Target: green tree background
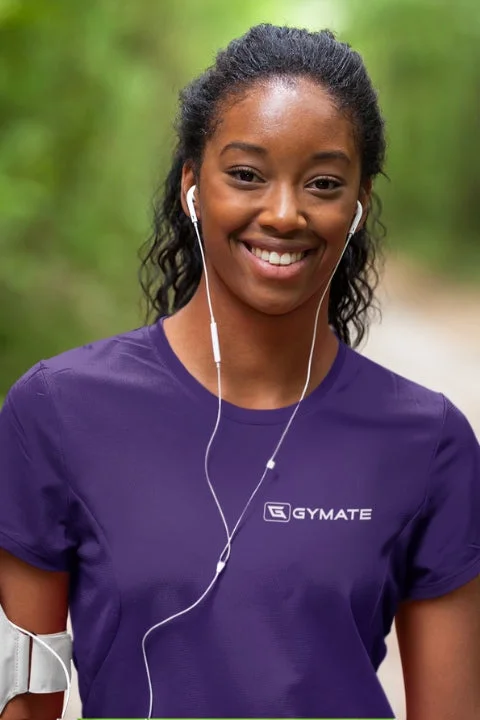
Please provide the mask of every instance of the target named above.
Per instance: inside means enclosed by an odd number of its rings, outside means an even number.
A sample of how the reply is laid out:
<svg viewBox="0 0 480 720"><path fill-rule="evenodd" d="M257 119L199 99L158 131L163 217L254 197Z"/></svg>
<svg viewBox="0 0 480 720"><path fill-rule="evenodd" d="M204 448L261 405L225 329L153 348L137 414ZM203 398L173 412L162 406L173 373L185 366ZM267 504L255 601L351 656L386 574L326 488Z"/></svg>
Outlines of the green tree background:
<svg viewBox="0 0 480 720"><path fill-rule="evenodd" d="M152 197L167 168L172 148L172 128L178 90L212 61L215 51L259 21L320 28L330 26L363 54L379 92L387 121L390 145L387 170L392 182L380 182L391 246L466 280L480 277L480 245L477 232L480 222L479 110L480 106L480 14L478 0L437 3L429 0L140 0L0 0L0 397L30 365L70 347L140 325L143 321L137 276L139 248L149 234Z"/></svg>
<svg viewBox="0 0 480 720"><path fill-rule="evenodd" d="M363 56L379 90L382 107L387 120L388 140L387 173L391 181L379 183L392 245L443 273L447 273L457 280L478 283L480 275L480 4L475 0L459 0L455 3L439 0L346 0L341 4L349 19L347 38Z"/></svg>

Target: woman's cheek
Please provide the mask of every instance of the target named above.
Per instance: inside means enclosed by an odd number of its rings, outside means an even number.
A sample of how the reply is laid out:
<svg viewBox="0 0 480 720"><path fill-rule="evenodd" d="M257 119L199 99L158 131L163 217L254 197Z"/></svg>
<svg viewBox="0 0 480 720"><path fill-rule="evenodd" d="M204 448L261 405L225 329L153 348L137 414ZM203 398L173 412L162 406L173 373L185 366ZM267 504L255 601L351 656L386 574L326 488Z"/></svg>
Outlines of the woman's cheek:
<svg viewBox="0 0 480 720"><path fill-rule="evenodd" d="M317 223L314 230L315 234L323 240L329 248L337 248L341 249L346 242L349 226L345 224L345 213L340 214L328 217L323 217L322 220Z"/></svg>
<svg viewBox="0 0 480 720"><path fill-rule="evenodd" d="M217 243L226 243L239 237L248 237L248 229L252 221L252 214L248 207L244 208L240 205L236 205L232 203L223 207L221 213L213 213L209 214L209 221L206 225L206 230Z"/></svg>

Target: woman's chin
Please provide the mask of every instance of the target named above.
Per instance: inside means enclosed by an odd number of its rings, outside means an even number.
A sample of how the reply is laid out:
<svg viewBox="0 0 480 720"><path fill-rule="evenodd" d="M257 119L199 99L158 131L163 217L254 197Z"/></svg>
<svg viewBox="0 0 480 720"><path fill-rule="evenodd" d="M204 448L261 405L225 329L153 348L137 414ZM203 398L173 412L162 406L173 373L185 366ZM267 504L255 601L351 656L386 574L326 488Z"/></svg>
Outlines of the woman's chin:
<svg viewBox="0 0 480 720"><path fill-rule="evenodd" d="M280 316L287 315L300 309L304 304L308 302L308 299L303 297L286 297L284 293L257 293L253 292L249 294L242 292L240 298L244 304L253 310L259 313L270 316Z"/></svg>

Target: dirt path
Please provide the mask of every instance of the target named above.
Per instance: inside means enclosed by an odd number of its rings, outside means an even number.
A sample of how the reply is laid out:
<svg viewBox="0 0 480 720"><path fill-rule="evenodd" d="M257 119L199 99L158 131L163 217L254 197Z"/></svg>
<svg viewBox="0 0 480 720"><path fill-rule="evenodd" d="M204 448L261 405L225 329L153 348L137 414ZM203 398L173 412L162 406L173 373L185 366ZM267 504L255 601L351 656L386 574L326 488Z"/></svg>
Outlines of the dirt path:
<svg viewBox="0 0 480 720"><path fill-rule="evenodd" d="M362 352L376 361L413 380L445 394L466 414L480 438L480 291L461 289L438 279L404 262L389 262L389 270L384 279L380 295L383 313L383 322L372 326L369 338ZM398 720L405 720L405 709L402 672L395 635L391 633L388 639L388 655L378 673ZM73 690L66 720L74 720L80 717L80 706L76 686Z"/></svg>

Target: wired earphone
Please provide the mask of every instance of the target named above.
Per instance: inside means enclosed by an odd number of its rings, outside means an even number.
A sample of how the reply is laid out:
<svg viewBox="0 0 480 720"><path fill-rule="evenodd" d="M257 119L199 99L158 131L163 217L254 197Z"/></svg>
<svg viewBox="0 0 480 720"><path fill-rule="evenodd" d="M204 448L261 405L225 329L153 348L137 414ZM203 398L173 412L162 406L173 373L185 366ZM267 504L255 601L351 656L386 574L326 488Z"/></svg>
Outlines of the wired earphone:
<svg viewBox="0 0 480 720"><path fill-rule="evenodd" d="M216 421L205 452L204 465L205 475L209 488L218 510L225 529L227 541L218 557L214 575L210 583L203 593L196 601L186 608L170 616L150 627L144 635L142 641L142 649L150 693L149 709L147 719L151 718L153 706L153 691L145 646L145 642L150 633L175 619L185 615L199 605L212 589L230 558L232 541L250 505L264 481L269 471L274 469L276 462L276 457L293 422L307 391L310 379L319 314L323 300L338 266L352 237L357 229L363 214L363 206L358 200L356 213L348 233L343 250L331 274L318 305L315 318L312 342L308 361L306 381L301 395L272 454L266 463L264 471L258 483L247 502L232 531L229 528L224 513L211 482L208 469L208 462L210 451L220 423L222 406L221 357L217 326L213 312L207 266L202 241L198 227L198 220L194 204L195 184L186 192L186 201L191 220L194 226L201 255L205 279L208 306L210 317L210 328L213 357L217 370L218 406Z"/></svg>

